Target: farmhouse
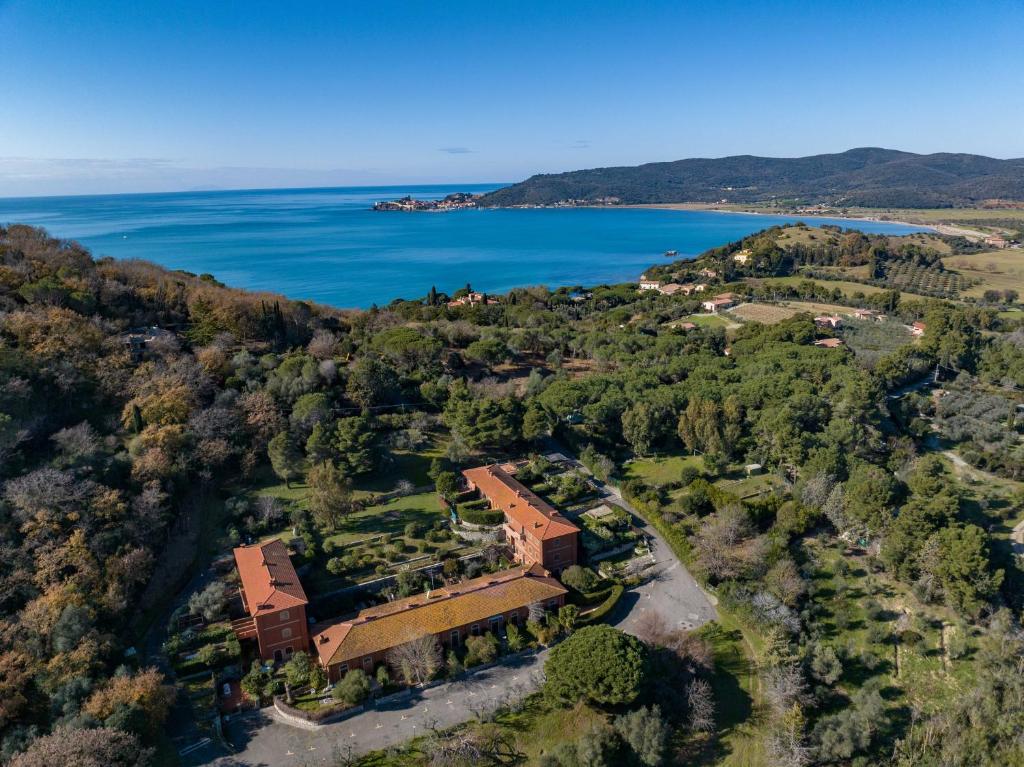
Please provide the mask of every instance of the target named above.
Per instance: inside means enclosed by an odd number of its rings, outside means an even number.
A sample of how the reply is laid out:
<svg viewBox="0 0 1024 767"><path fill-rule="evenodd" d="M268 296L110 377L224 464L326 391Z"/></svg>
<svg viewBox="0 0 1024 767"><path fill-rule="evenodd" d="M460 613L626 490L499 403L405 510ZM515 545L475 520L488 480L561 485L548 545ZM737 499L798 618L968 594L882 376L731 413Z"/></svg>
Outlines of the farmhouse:
<svg viewBox="0 0 1024 767"><path fill-rule="evenodd" d="M449 307L497 304L499 300L484 293L473 291L459 298L452 300L447 303Z"/></svg>
<svg viewBox="0 0 1024 767"><path fill-rule="evenodd" d="M751 256L751 251L748 249L743 249L738 252L732 256L733 260L737 263L743 265L747 264Z"/></svg>
<svg viewBox="0 0 1024 767"><path fill-rule="evenodd" d="M854 312L854 317L859 320L883 321L885 317L877 312L869 309L856 309Z"/></svg>
<svg viewBox="0 0 1024 767"><path fill-rule="evenodd" d="M579 528L511 475L515 468L509 464L499 465L495 464L462 471L470 491L478 491L493 507L502 511L505 517L504 530L507 542L512 546L516 561L528 567L538 563L545 569L556 573L578 562Z"/></svg>
<svg viewBox="0 0 1024 767"><path fill-rule="evenodd" d="M926 323L918 321L912 324L911 329L912 335L919 337L925 333L926 329Z"/></svg>
<svg viewBox="0 0 1024 767"><path fill-rule="evenodd" d="M724 293L702 302L701 306L707 312L716 313L720 310L727 309L735 304L735 296L731 293Z"/></svg>
<svg viewBox="0 0 1024 767"><path fill-rule="evenodd" d="M290 559L287 547L279 538L265 543L235 548L233 552L241 583L240 593L243 605L249 617L234 621L232 627L239 639L257 639L261 658L280 662L288 659L295 651L305 651L310 643L306 613L307 598Z"/></svg>
<svg viewBox="0 0 1024 767"><path fill-rule="evenodd" d="M449 649L459 648L467 637L500 630L507 624L524 625L530 614L531 604L548 610L564 606L567 590L538 565L534 564L476 578L448 587L362 610L355 618L333 622L314 633L313 644L320 662L332 681L359 667L371 675L377 664L388 662L388 653L395 648L423 637L435 637L438 643Z"/></svg>
<svg viewBox="0 0 1024 767"><path fill-rule="evenodd" d="M815 324L820 327L838 328L842 322L841 318L837 315L833 314L834 315L819 316L814 318Z"/></svg>
<svg viewBox="0 0 1024 767"><path fill-rule="evenodd" d="M677 283L669 283L659 287L657 291L661 294L670 296L684 290L684 286Z"/></svg>
<svg viewBox="0 0 1024 767"><path fill-rule="evenodd" d="M662 284L659 281L646 279L642 278L639 282L639 290L658 290Z"/></svg>
<svg viewBox="0 0 1024 767"><path fill-rule="evenodd" d="M839 348L843 346L843 342L840 338L829 338L815 340L814 345L820 347L834 349Z"/></svg>

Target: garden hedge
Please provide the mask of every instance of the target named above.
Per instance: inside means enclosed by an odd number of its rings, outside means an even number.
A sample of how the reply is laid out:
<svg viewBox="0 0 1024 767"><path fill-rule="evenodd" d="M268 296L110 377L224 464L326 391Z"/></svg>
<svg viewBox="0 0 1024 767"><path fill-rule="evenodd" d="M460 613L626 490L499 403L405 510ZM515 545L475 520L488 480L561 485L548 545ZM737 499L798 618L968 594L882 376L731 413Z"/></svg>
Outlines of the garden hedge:
<svg viewBox="0 0 1024 767"><path fill-rule="evenodd" d="M610 593L602 604L591 612L581 617L578 622L581 625L589 625L599 622L605 618L615 606L625 591L624 585L616 584L609 589Z"/></svg>
<svg viewBox="0 0 1024 767"><path fill-rule="evenodd" d="M502 511L490 509L479 509L467 508L460 506L458 510L458 515L462 521L472 524L483 525L496 525L501 524L504 520L504 515Z"/></svg>

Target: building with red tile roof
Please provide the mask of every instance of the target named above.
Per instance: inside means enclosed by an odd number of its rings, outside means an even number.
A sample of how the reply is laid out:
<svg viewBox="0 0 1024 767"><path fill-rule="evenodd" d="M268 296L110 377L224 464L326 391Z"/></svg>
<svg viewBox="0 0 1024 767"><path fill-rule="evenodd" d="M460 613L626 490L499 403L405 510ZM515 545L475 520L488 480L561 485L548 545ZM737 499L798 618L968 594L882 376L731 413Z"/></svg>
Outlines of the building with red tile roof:
<svg viewBox="0 0 1024 767"><path fill-rule="evenodd" d="M353 618L338 620L322 626L313 634L313 646L321 664L327 671L332 681L359 667L371 675L378 665L388 661L388 652L394 648L425 636L435 637L440 644L449 649L459 648L467 637L497 631L508 624L525 625L532 604L547 609L556 609L563 605L567 590L538 564L483 576L439 589L362 610Z"/></svg>
<svg viewBox="0 0 1024 767"><path fill-rule="evenodd" d="M539 564L546 569L556 573L578 562L579 528L512 476L513 466L496 464L466 470L462 472L470 490L478 491L494 508L502 511L505 517L504 529L507 541L512 547L517 561L527 566Z"/></svg>
<svg viewBox="0 0 1024 767"><path fill-rule="evenodd" d="M307 650L309 638L306 610L308 600L290 558L286 545L278 538L265 543L235 548L233 552L241 583L240 593L244 607L249 617L233 622L233 628L240 639L257 639L261 658L265 660L283 661L288 659L294 652Z"/></svg>

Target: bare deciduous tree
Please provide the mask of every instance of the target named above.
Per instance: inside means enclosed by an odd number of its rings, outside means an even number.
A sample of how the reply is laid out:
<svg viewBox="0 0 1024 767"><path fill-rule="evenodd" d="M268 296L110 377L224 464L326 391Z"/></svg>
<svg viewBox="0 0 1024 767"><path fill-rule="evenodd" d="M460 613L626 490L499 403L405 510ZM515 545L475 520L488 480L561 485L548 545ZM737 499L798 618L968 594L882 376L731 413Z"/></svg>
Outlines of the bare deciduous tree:
<svg viewBox="0 0 1024 767"><path fill-rule="evenodd" d="M432 635L422 635L390 650L387 655L388 664L401 673L407 684L421 684L432 678L442 664L442 651L436 637Z"/></svg>
<svg viewBox="0 0 1024 767"><path fill-rule="evenodd" d="M690 728L695 731L711 731L715 725L715 709L713 693L710 684L702 679L696 679L689 686L687 690L687 700L689 708Z"/></svg>
<svg viewBox="0 0 1024 767"><path fill-rule="evenodd" d="M428 756L428 764L432 767L474 767L491 764L510 764L522 757L517 751L511 734L497 727L491 726L484 726L463 730L448 735L435 730L424 749Z"/></svg>

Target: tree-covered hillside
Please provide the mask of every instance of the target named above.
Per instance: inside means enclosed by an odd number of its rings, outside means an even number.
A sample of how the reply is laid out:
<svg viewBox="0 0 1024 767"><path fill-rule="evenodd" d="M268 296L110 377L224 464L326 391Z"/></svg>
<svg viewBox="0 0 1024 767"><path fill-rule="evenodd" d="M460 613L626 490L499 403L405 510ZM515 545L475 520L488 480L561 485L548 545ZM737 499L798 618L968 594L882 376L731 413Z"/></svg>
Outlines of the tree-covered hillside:
<svg viewBox="0 0 1024 767"><path fill-rule="evenodd" d="M749 203L782 200L804 204L824 203L848 206L914 208L964 206L988 199L1024 200L1024 160L1001 160L976 155L943 153L926 155L876 148L858 148L841 153L795 158L770 158L745 155L712 159L699 158L646 164L634 167L609 167L539 175L483 196L480 206L551 205L563 201L612 201L622 204L709 202Z"/></svg>
<svg viewBox="0 0 1024 767"><path fill-rule="evenodd" d="M643 707L625 711L619 696L549 695L488 724L474 743L513 748L520 763L561 767L639 759L648 764L756 765L1020 764L1023 718L1020 574L1009 533L1023 515L1020 403L1024 349L1016 321L988 307L903 296L893 289L844 298L883 307L895 344L864 356L857 328L822 329L802 310L772 325L700 314L700 296L663 295L631 285L517 289L491 300L453 304L440 292L364 312L346 312L226 288L216 281L143 263L93 259L84 249L25 226L0 230L0 761L21 767L78 763L150 766L153 748L173 764L165 736L168 711L187 682L169 675L184 668L213 679L245 654L229 635L194 653L178 619L224 618L229 589L180 592L205 548L224 554L241 540L284 536L311 595L326 582L412 555L443 550L453 534L424 482L451 496L459 469L548 452L553 438L623 492L718 599L721 624L690 632L673 616L634 639L601 640L602 654L625 652L638 667L626 692ZM795 250L778 244L790 230L772 230L707 256L722 266L747 247L757 269L773 269L778 253L817 265L932 256L897 242L829 231ZM450 765L451 733L436 733L400 752L371 757L374 765ZM423 526L378 498L413 489L428 497L439 527ZM761 303L771 301L762 277L737 274L706 279ZM582 478L547 479L539 467L532 480L552 497L577 498ZM243 678L258 698L277 683L258 667ZM594 688L570 663L561 691ZM325 595L315 607L324 619L343 611ZM383 540L367 544L366 528L384 524ZM814 344L837 333L848 342L833 349ZM172 617L169 641L147 641ZM557 636L560 628L540 625L530 636ZM405 573L402 589L428 588ZM942 378L934 393L925 388L937 368ZM572 717L585 717L586 729L563 726ZM176 662L153 667L161 652Z"/></svg>

